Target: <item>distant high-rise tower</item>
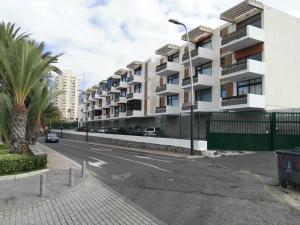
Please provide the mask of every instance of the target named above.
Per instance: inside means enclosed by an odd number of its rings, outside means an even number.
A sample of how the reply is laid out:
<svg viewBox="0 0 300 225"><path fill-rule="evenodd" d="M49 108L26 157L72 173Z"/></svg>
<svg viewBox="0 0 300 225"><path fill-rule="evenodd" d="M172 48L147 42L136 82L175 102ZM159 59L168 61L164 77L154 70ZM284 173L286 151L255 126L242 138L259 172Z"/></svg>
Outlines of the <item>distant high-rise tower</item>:
<svg viewBox="0 0 300 225"><path fill-rule="evenodd" d="M56 97L54 101L54 105L58 107L62 114L62 118L66 120L76 120L78 117L78 78L74 75L73 75L71 71L65 71L64 70L63 75L55 77L55 90L58 91L63 91L63 93Z"/></svg>

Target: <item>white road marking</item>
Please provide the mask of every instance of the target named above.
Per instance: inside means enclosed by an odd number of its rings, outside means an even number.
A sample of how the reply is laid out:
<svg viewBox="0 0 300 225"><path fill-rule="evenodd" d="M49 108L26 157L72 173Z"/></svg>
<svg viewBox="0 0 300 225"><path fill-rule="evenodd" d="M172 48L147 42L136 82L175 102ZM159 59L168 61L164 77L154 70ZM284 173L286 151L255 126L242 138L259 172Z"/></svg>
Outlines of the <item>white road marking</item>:
<svg viewBox="0 0 300 225"><path fill-rule="evenodd" d="M121 159L132 162L139 164L141 164L158 170L170 173L172 173L172 171L168 170L155 166L151 164L145 163L139 161L133 160L126 158L121 157L98 151L89 149L86 150L89 151L90 151L105 155L112 157L118 158ZM80 149L82 149L82 147L79 147L71 145L60 143L63 145L72 147Z"/></svg>
<svg viewBox="0 0 300 225"><path fill-rule="evenodd" d="M143 159L147 159L157 161L169 163L171 163L171 161L157 159L145 156L141 156L137 155L135 157Z"/></svg>
<svg viewBox="0 0 300 225"><path fill-rule="evenodd" d="M90 158L97 161L98 162L88 162L88 164L95 167L102 168L102 164L103 165L107 164L107 162L97 159L98 158L88 157Z"/></svg>

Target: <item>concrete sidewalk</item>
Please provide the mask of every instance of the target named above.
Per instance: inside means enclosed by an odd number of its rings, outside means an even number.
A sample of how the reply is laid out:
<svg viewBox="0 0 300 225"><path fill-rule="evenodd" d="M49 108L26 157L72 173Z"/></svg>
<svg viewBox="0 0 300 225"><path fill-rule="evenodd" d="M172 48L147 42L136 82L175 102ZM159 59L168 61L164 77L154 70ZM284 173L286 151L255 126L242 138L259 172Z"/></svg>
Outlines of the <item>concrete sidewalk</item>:
<svg viewBox="0 0 300 225"><path fill-rule="evenodd" d="M39 147L43 149L49 156L49 162L50 170L46 175L46 196L42 198L38 196L39 194L39 176L34 176L8 181L4 181L0 182L0 225L6 225L15 224L19 225L32 224L32 225L57 224L61 225L66 224L76 224L80 225L84 224L88 225L93 224L114 224L118 225L129 224L165 224L133 203L125 199L113 190L97 179L91 176L84 178L80 178L80 170L78 164L45 146L39 144ZM74 187L68 187L68 168L75 167L75 182Z"/></svg>

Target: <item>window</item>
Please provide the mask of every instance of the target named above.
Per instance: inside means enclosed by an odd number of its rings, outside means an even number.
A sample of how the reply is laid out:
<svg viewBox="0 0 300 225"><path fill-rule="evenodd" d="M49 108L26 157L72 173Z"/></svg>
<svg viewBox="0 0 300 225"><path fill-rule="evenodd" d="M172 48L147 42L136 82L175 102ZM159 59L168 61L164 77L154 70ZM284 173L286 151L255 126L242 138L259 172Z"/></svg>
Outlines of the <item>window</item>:
<svg viewBox="0 0 300 225"><path fill-rule="evenodd" d="M122 89L120 93L121 98L122 97L126 97L127 95L127 90L126 89Z"/></svg>
<svg viewBox="0 0 300 225"><path fill-rule="evenodd" d="M170 95L172 96L167 96L167 105L170 106L179 106L179 99L178 95Z"/></svg>
<svg viewBox="0 0 300 225"><path fill-rule="evenodd" d="M126 82L127 82L127 74L121 76L121 81Z"/></svg>
<svg viewBox="0 0 300 225"><path fill-rule="evenodd" d="M197 90L195 92L195 100L198 101L211 102L212 100L212 88L205 88L207 89L203 89Z"/></svg>
<svg viewBox="0 0 300 225"><path fill-rule="evenodd" d="M142 73L142 68L140 67L134 70L134 75L141 75Z"/></svg>
<svg viewBox="0 0 300 225"><path fill-rule="evenodd" d="M212 43L211 39L207 39L207 40L201 42L197 42L196 44L196 48L201 47L205 48L212 49Z"/></svg>
<svg viewBox="0 0 300 225"><path fill-rule="evenodd" d="M221 92L220 90L221 94L220 92L221 98L227 97L227 93L226 86L225 85L221 85Z"/></svg>
<svg viewBox="0 0 300 225"><path fill-rule="evenodd" d="M141 93L141 84L137 84L135 85L134 86L134 93Z"/></svg>
<svg viewBox="0 0 300 225"><path fill-rule="evenodd" d="M238 82L237 85L237 95L245 95L249 93L262 95L262 78L257 78L255 79L247 80Z"/></svg>
<svg viewBox="0 0 300 225"><path fill-rule="evenodd" d="M222 57L220 61L220 65L223 69L225 65L225 57Z"/></svg>
<svg viewBox="0 0 300 225"><path fill-rule="evenodd" d="M206 64L200 65L195 67L195 76L202 75L212 75L212 63L208 63Z"/></svg>
<svg viewBox="0 0 300 225"><path fill-rule="evenodd" d="M259 53L252 55L242 58L238 59L237 62L238 63L246 62L248 58L249 59L250 59L258 61L262 61L262 54L261 52Z"/></svg>
<svg viewBox="0 0 300 225"><path fill-rule="evenodd" d="M174 62L179 63L179 52L176 53L172 55L168 56L168 61L170 62Z"/></svg>
<svg viewBox="0 0 300 225"><path fill-rule="evenodd" d="M167 83L170 84L177 84L178 86L179 82L179 74L177 73L178 74L171 75L167 77Z"/></svg>

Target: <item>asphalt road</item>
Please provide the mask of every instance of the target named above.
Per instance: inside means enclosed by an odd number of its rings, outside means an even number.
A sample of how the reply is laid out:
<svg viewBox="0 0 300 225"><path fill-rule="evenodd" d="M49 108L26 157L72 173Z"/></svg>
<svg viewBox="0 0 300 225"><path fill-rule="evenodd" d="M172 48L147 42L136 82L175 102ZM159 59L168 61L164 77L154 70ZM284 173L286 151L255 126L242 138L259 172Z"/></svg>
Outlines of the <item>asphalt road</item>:
<svg viewBox="0 0 300 225"><path fill-rule="evenodd" d="M275 186L277 182L275 156L271 153L260 153L251 155L224 157L216 159L209 159L199 158L195 159L179 158L134 152L130 151L112 149L95 145L67 140L60 140L59 144L45 144L49 147L79 163L85 160L89 162L88 168L100 179L121 194L168 224L173 225L249 225L271 224L290 225L300 224L300 211L294 207L282 200L280 188Z"/></svg>

